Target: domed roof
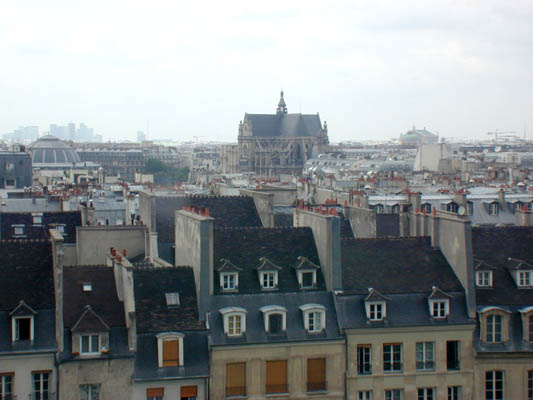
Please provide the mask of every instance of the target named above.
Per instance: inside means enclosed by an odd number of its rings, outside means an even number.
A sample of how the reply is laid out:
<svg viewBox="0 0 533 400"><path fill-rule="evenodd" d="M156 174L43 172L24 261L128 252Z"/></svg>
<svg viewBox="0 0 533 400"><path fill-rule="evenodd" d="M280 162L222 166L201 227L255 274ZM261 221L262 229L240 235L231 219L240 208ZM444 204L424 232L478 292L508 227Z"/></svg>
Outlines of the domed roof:
<svg viewBox="0 0 533 400"><path fill-rule="evenodd" d="M28 146L32 154L32 163L35 164L44 163L48 164L81 162L80 158L76 151L67 144L59 139L51 135L47 135L40 138Z"/></svg>

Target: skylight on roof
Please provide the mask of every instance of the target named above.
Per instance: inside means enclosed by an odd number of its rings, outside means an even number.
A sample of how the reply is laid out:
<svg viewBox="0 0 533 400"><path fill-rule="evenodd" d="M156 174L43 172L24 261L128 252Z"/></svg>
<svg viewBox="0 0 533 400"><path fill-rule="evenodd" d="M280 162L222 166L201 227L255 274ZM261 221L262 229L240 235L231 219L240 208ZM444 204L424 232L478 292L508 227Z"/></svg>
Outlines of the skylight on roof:
<svg viewBox="0 0 533 400"><path fill-rule="evenodd" d="M180 293L176 292L165 293L166 303L168 307L175 307L179 306L180 302L179 301L179 294Z"/></svg>
<svg viewBox="0 0 533 400"><path fill-rule="evenodd" d="M82 288L83 292L91 292L93 289L92 283L90 282L84 282Z"/></svg>

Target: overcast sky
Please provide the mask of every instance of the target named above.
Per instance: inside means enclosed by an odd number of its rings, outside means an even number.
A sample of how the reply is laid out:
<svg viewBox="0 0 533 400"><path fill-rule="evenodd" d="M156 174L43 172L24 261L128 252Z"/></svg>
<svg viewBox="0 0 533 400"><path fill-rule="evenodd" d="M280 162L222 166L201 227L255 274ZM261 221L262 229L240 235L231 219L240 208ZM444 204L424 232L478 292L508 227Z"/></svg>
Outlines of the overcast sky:
<svg viewBox="0 0 533 400"><path fill-rule="evenodd" d="M320 113L321 120L328 122L330 141L393 138L415 125L447 137L487 138L487 130L517 131L521 137L527 125L528 137L533 137L533 4L532 0L432 1L353 1L144 1L18 1L0 0L0 135L23 125L39 125L44 132L50 123L84 122L108 139L135 139L136 130L145 130L149 120L149 139L159 138L237 141L238 123L246 113L273 113L283 88L289 112Z"/></svg>

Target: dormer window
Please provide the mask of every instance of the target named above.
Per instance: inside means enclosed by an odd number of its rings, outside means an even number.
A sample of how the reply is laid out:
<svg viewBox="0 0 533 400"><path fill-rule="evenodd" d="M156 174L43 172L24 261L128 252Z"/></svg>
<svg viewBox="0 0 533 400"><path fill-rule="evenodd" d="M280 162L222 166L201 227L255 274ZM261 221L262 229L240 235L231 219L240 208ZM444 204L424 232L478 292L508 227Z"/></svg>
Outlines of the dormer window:
<svg viewBox="0 0 533 400"><path fill-rule="evenodd" d="M100 354L100 335L93 334L91 335L80 335L80 355L91 355Z"/></svg>
<svg viewBox="0 0 533 400"><path fill-rule="evenodd" d="M474 205L472 201L467 201L466 206L466 215L471 216L473 215Z"/></svg>
<svg viewBox="0 0 533 400"><path fill-rule="evenodd" d="M285 307L273 305L269 306L265 306L260 308L260 310L263 314L264 320L265 331L271 334L280 334L286 330L286 315L287 311Z"/></svg>
<svg viewBox="0 0 533 400"><path fill-rule="evenodd" d="M12 319L12 342L21 341L34 341L34 316L38 313L34 310L23 301L20 301L16 308L9 313Z"/></svg>
<svg viewBox="0 0 533 400"><path fill-rule="evenodd" d="M479 287L491 287L493 286L493 282L492 271L476 271L476 286Z"/></svg>
<svg viewBox="0 0 533 400"><path fill-rule="evenodd" d="M369 309L369 314L368 318L372 321L378 321L383 320L384 316L385 307L385 303L383 302L377 302L373 303L368 303Z"/></svg>
<svg viewBox="0 0 533 400"><path fill-rule="evenodd" d="M429 214L431 213L432 209L432 207L430 203L423 203L421 206L421 211L426 213Z"/></svg>
<svg viewBox="0 0 533 400"><path fill-rule="evenodd" d="M325 328L326 323L325 316L326 318L325 312L326 310L324 306L319 304L307 304L299 307L303 314L304 328L310 333L317 333L322 332Z"/></svg>
<svg viewBox="0 0 533 400"><path fill-rule="evenodd" d="M365 308L367 319L370 321L383 321L386 317L386 301L389 299L382 295L376 290L372 288L369 288L369 295L365 299Z"/></svg>
<svg viewBox="0 0 533 400"><path fill-rule="evenodd" d="M260 286L264 290L270 290L277 289L278 285L278 271L282 269L282 268L272 263L271 261L264 257L262 257L259 259L261 263L257 269L258 273Z"/></svg>
<svg viewBox="0 0 533 400"><path fill-rule="evenodd" d="M90 282L84 282L82 286L82 291L85 292L92 292L93 288L92 283Z"/></svg>
<svg viewBox="0 0 533 400"><path fill-rule="evenodd" d="M489 215L496 216L499 214L499 204L496 202L494 202L489 204Z"/></svg>
<svg viewBox="0 0 533 400"><path fill-rule="evenodd" d="M378 214L383 214L384 212L384 206L381 204L376 204L374 207L374 209L377 215Z"/></svg>
<svg viewBox="0 0 533 400"><path fill-rule="evenodd" d="M240 336L245 333L246 329L246 315L247 311L243 308L239 307L227 307L219 310L223 317L224 331L229 337L236 336Z"/></svg>
<svg viewBox="0 0 533 400"><path fill-rule="evenodd" d="M34 225L38 225L42 224L42 213L32 213L32 221Z"/></svg>
<svg viewBox="0 0 533 400"><path fill-rule="evenodd" d="M295 268L297 272L298 283L299 283L301 289L311 289L316 288L317 284L317 274L316 272L320 267L310 261L305 257L298 257L299 262Z"/></svg>
<svg viewBox="0 0 533 400"><path fill-rule="evenodd" d="M233 291L237 291L239 283L238 280L238 273L243 270L236 266L226 259L220 259L222 265L217 269L219 273L220 281L220 287L222 291L232 292Z"/></svg>
<svg viewBox="0 0 533 400"><path fill-rule="evenodd" d="M165 367L175 367L184 365L184 357L183 340L184 336L182 333L174 332L165 332L157 335L158 353L158 365L160 368Z"/></svg>
<svg viewBox="0 0 533 400"><path fill-rule="evenodd" d="M448 317L449 313L449 305L451 296L434 286L430 295L428 299L429 309L430 314L433 318L438 319L444 318Z"/></svg>
<svg viewBox="0 0 533 400"><path fill-rule="evenodd" d="M481 309L479 314L480 320L480 326L481 330L480 334L480 338L487 343L499 343L509 341L509 331L508 327L510 322L510 312L500 307L486 307Z"/></svg>
<svg viewBox="0 0 533 400"><path fill-rule="evenodd" d="M531 287L532 285L532 271L518 271L517 274L517 278L518 286L521 287Z"/></svg>
<svg viewBox="0 0 533 400"><path fill-rule="evenodd" d="M236 273L222 273L221 276L221 289L227 291L236 290L236 289L238 285L238 274Z"/></svg>

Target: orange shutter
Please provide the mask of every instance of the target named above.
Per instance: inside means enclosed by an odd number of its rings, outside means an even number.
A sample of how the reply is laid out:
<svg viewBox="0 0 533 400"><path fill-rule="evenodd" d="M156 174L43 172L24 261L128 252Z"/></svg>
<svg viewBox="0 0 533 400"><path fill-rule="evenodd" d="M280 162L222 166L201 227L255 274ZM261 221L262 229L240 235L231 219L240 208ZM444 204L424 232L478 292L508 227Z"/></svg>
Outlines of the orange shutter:
<svg viewBox="0 0 533 400"><path fill-rule="evenodd" d="M182 386L181 389L181 397L196 397L197 395L197 386Z"/></svg>
<svg viewBox="0 0 533 400"><path fill-rule="evenodd" d="M246 363L233 363L231 364L227 364L226 369L226 396L246 396Z"/></svg>
<svg viewBox="0 0 533 400"><path fill-rule="evenodd" d="M164 395L164 388L148 388L146 394L147 397L163 397Z"/></svg>
<svg viewBox="0 0 533 400"><path fill-rule="evenodd" d="M266 393L288 393L287 380L287 360L278 360L276 361L267 361L266 366Z"/></svg>
<svg viewBox="0 0 533 400"><path fill-rule="evenodd" d="M176 339L170 340L163 341L163 366L179 366L179 341Z"/></svg>
<svg viewBox="0 0 533 400"><path fill-rule="evenodd" d="M307 359L307 371L308 391L312 391L325 390L326 372L326 363L324 358L318 359Z"/></svg>

